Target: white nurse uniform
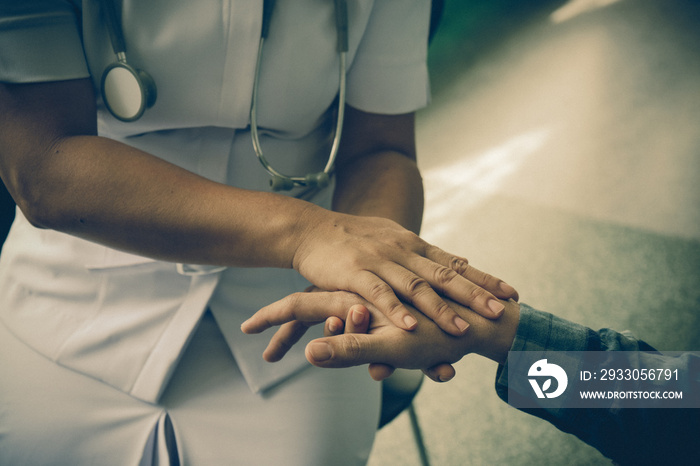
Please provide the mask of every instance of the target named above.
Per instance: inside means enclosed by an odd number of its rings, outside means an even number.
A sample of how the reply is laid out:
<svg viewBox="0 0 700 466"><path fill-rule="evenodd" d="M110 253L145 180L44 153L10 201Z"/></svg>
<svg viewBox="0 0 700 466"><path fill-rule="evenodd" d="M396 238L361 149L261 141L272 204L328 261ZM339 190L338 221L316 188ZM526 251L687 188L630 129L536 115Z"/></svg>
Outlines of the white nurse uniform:
<svg viewBox="0 0 700 466"><path fill-rule="evenodd" d="M327 464L333 456L362 462L369 454L377 413L378 389L362 371L319 371L308 366L299 347L278 364L265 364L260 356L269 336L243 336L239 324L262 306L309 285L296 271L276 269L218 269L190 264L178 265L122 252L58 232L33 228L19 211L0 259L0 464L21 464L14 460L31 459L23 464L139 464L146 448L163 449L165 426L172 421L179 457L193 464ZM158 86L158 101L139 121L124 124L106 112L98 93L98 134L127 143L212 180L248 189L269 190L268 176L256 159L250 139L248 120L262 14L262 0L193 2L184 0L117 1L130 62L150 73ZM338 89L333 2L328 0L277 1L263 56L260 79L258 123L266 156L281 172L304 174L322 169L327 157L331 107ZM426 59L429 0L354 0L349 2L348 104L371 113L399 114L416 110L428 102ZM103 69L115 60L98 0L47 0L28 2L0 1L0 82L25 83L92 77L97 90ZM329 208L333 186L315 196L311 201ZM361 431L349 449L337 446L340 437ZM289 450L305 453L278 462Z"/></svg>

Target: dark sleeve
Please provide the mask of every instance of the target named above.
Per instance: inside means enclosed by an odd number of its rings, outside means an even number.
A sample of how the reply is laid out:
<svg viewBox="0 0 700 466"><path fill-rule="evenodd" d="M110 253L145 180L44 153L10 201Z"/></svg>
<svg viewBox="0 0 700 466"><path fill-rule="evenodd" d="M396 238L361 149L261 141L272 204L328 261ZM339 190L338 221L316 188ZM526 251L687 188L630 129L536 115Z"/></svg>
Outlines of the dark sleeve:
<svg viewBox="0 0 700 466"><path fill-rule="evenodd" d="M576 436L619 464L700 464L700 454L695 443L700 436L700 410L687 408L571 408L557 409L535 408L521 410L550 422L561 430ZM650 345L626 332L619 332L609 329L593 330L534 309L524 304L521 307L521 319L512 351L622 351L629 352L630 365L639 369L667 367L688 375L689 379L683 390L700 391L700 357L690 353L679 356L665 356L659 353L647 355L638 351L656 351ZM496 379L496 391L501 399L508 402L508 360L505 366L499 366Z"/></svg>

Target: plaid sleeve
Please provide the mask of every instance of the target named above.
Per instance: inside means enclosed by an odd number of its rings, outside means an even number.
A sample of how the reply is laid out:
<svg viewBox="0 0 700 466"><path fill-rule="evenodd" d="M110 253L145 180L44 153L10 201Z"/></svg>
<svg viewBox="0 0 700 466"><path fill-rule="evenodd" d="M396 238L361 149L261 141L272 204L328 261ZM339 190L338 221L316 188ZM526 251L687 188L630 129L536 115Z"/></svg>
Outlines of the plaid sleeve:
<svg viewBox="0 0 700 466"><path fill-rule="evenodd" d="M700 429L700 416L692 409L622 409L612 406L606 409L562 408L555 409L541 408L530 408L523 411L549 422L562 431L573 434L619 464L696 464L698 456L694 444ZM520 322L511 351L656 351L651 346L627 332L619 332L609 329L593 330L521 304ZM688 352L682 359L653 354L648 359L637 353L629 353L630 361L636 361L637 367L645 367L651 358L656 361L655 366L676 367L684 374L699 374L700 358ZM502 400L508 402L508 360L505 365L499 366L496 378L496 392ZM683 390L700 390L700 379L689 378Z"/></svg>

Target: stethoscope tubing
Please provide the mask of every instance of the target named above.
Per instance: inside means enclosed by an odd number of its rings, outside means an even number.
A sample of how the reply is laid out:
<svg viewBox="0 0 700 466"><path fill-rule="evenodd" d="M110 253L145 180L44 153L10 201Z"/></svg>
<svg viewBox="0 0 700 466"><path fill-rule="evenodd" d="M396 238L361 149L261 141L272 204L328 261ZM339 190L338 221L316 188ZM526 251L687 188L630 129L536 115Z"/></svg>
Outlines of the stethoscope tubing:
<svg viewBox="0 0 700 466"><path fill-rule="evenodd" d="M273 176L293 181L296 186L308 186L308 177L291 176L283 174L270 165L264 155L260 141L257 120L258 98L260 69L264 42L264 37L261 37L258 51L251 106L250 117L250 125L251 137L255 153L261 164L268 173ZM337 115L334 135L329 157L322 173L329 175L333 169L339 148L342 135L342 129L344 121L346 88L346 62L347 52L342 50L339 54L339 82L338 105Z"/></svg>

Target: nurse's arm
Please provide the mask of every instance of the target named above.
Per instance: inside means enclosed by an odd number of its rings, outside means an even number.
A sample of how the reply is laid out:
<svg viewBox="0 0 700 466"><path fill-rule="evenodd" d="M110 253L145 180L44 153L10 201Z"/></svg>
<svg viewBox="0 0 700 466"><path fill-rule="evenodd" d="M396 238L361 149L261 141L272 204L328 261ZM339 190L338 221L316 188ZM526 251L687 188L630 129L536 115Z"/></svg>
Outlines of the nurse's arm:
<svg viewBox="0 0 700 466"><path fill-rule="evenodd" d="M241 190L213 182L149 154L114 140L97 136L95 97L92 84L89 78L59 82L30 84L0 84L0 174L13 198L29 221L36 227L57 230L123 250L167 261L199 264L290 267L297 242L298 219L309 205L275 195Z"/></svg>
<svg viewBox="0 0 700 466"><path fill-rule="evenodd" d="M133 253L171 262L234 266L294 268L315 285L325 289L352 291L362 296L388 316L395 325L411 330L417 323L397 296L405 296L449 333L460 334L460 329L436 298L417 299L434 293L426 281L448 294L463 298L464 286L447 270L450 265L463 267L464 261L433 247L391 220L331 212L309 203L277 194L244 190L216 183L127 145L97 135L95 95L90 79L30 84L0 84L0 176L27 219L36 227L53 229ZM365 215L369 213L365 208L352 212ZM340 160L347 168L346 155Z"/></svg>

